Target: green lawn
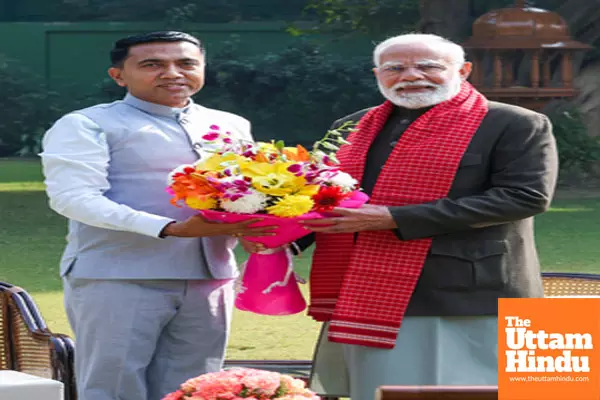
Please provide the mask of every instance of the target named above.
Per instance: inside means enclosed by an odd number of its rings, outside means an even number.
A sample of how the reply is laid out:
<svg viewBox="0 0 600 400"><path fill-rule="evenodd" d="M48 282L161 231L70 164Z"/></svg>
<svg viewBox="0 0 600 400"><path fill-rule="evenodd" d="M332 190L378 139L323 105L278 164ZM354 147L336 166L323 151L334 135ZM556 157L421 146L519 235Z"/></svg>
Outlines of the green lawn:
<svg viewBox="0 0 600 400"><path fill-rule="evenodd" d="M71 334L63 311L61 286L57 268L64 241L66 226L64 219L48 209L38 160L0 160L0 280L7 281L24 288L34 297L51 329L56 332ZM600 192L559 192L551 211L537 218L536 227L537 242L544 271L554 271L600 272L600 247L598 243L598 223L600 219ZM234 318L233 329L228 358L287 359L306 359L310 358L318 330L318 324L302 314L284 317L267 317L236 311ZM303 277L307 275L309 253L297 262L297 270Z"/></svg>

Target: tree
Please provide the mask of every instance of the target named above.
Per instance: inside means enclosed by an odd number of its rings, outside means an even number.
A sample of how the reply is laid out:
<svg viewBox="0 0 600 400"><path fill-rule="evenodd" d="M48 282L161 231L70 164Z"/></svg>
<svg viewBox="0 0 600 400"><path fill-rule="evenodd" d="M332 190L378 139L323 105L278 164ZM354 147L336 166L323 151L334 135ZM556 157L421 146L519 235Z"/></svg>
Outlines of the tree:
<svg viewBox="0 0 600 400"><path fill-rule="evenodd" d="M513 0L309 0L308 9L314 11L321 21L321 28L334 26L344 29L350 29L373 36L390 36L411 31L425 32L438 34L452 40L461 41L467 38L471 32L471 26L475 19L489 10L508 7L516 2ZM585 0L540 0L526 2L545 9L553 10L560 6L568 16L577 14L579 19L573 19L573 22L586 19L586 26L591 27L589 23L595 15L598 19L598 0L589 1Z"/></svg>
<svg viewBox="0 0 600 400"><path fill-rule="evenodd" d="M467 38L470 33L470 27L473 17L474 5L472 0L419 0L420 22L420 31L426 33L434 33L452 40L463 40Z"/></svg>
<svg viewBox="0 0 600 400"><path fill-rule="evenodd" d="M404 1L392 0L309 0L307 10L315 13L320 20L322 28L333 27L338 29L355 31L372 36L392 35L407 31L413 31L419 28L419 0L408 0Z"/></svg>
<svg viewBox="0 0 600 400"><path fill-rule="evenodd" d="M508 7L515 4L515 0L412 0L408 1L396 0L310 0L309 8L316 11L323 27L333 26L349 29L378 38L387 37L410 31L416 31L437 34L460 43L470 37L472 24L478 17L491 10ZM597 46L600 42L600 30L596 28L600 20L600 0L539 0L525 2L527 6L537 7L557 12L566 22L570 29L571 36L580 41ZM588 62L600 59L600 50L595 49L576 60L575 71ZM518 69L526 74L529 69L529 62L525 59Z"/></svg>
<svg viewBox="0 0 600 400"><path fill-rule="evenodd" d="M0 19L10 21L153 21L179 23L183 22L224 23L242 20L248 21L257 20L295 20L302 14L302 10L306 5L306 0L251 0L140 0L22 0L16 1L4 0L0 6Z"/></svg>
<svg viewBox="0 0 600 400"><path fill-rule="evenodd" d="M597 28L600 21L600 0L571 0L557 2L556 12L566 20L570 28L572 36L585 43L596 46L596 48L586 54L586 61L598 60L600 57L600 51L597 49L600 44L600 29Z"/></svg>

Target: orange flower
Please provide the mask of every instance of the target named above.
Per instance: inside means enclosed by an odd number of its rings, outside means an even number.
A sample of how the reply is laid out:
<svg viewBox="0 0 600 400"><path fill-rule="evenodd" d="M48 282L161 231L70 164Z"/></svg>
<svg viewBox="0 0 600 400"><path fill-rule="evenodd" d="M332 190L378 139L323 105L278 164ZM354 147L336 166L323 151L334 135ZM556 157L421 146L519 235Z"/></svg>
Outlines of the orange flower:
<svg viewBox="0 0 600 400"><path fill-rule="evenodd" d="M184 200L188 197L203 198L212 197L218 197L220 193L218 189L213 186L205 175L201 175L197 173L193 173L185 175L181 175L174 177L174 181L170 187L173 192L174 196L171 200L171 204L177 206L177 202Z"/></svg>
<svg viewBox="0 0 600 400"><path fill-rule="evenodd" d="M282 152L287 158L288 160L292 161L301 162L310 160L310 155L308 151L301 145L297 145L295 149L293 148L283 148Z"/></svg>
<svg viewBox="0 0 600 400"><path fill-rule="evenodd" d="M262 152L258 152L256 155L256 159L255 157L256 162L263 162L267 163L270 161L268 156L266 155Z"/></svg>

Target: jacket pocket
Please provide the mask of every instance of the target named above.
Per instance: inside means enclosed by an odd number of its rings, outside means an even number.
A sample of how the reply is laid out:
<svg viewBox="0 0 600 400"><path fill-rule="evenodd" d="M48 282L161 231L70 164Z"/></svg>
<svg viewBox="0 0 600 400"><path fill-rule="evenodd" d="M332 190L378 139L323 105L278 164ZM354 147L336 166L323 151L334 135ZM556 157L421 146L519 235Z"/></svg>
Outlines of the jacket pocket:
<svg viewBox="0 0 600 400"><path fill-rule="evenodd" d="M73 256L70 260L67 260L63 261L61 277L66 278L71 272L74 267L77 260L77 256Z"/></svg>
<svg viewBox="0 0 600 400"><path fill-rule="evenodd" d="M453 291L486 290L497 290L503 288L508 281L507 264L507 246L505 241L499 240L489 240L474 242L443 242L434 240L431 247L428 262L437 289Z"/></svg>

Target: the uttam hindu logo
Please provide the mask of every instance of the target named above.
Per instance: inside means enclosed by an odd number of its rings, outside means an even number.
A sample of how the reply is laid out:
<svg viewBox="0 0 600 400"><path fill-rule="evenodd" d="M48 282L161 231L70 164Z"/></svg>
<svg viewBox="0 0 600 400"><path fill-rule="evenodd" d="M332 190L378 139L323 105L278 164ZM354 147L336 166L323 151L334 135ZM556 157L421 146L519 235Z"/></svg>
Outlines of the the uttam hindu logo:
<svg viewBox="0 0 600 400"><path fill-rule="evenodd" d="M505 329L506 337L506 372L574 372L579 373L590 372L590 355L574 355L573 350L594 350L592 333L548 333L544 330L531 330L531 319L522 319L517 316L505 316L506 325ZM563 352L558 356L546 355L540 355L540 350L544 351L551 350L559 350Z"/></svg>
<svg viewBox="0 0 600 400"><path fill-rule="evenodd" d="M600 400L600 353L598 349L600 338L600 298L543 298L539 299L499 299L498 334L498 355L499 361L498 374L499 400Z"/></svg>

